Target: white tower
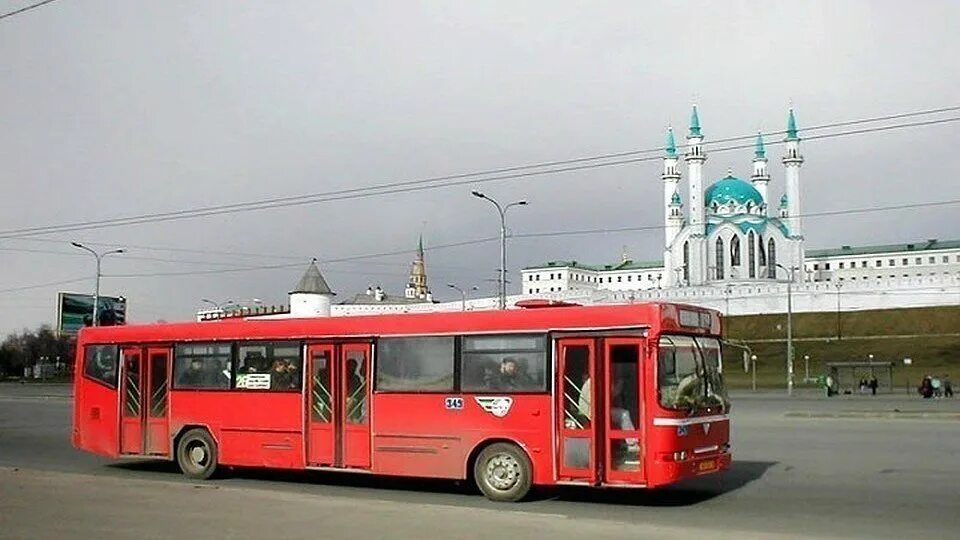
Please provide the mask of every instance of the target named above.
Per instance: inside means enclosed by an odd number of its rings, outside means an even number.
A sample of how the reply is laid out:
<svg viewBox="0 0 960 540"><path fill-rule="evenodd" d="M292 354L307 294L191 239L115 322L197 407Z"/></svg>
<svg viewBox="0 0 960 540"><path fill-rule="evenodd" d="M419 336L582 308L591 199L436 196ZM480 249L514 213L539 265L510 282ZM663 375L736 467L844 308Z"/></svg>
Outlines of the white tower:
<svg viewBox="0 0 960 540"><path fill-rule="evenodd" d="M800 167L804 160L799 150L799 140L794 113L792 107L789 112L785 143L785 154L782 161L785 167L785 192L787 200L787 225L791 237L799 238L803 237L801 219L799 175Z"/></svg>
<svg viewBox="0 0 960 540"><path fill-rule="evenodd" d="M664 194L665 230L665 248L669 249L680 229L674 230L670 227L673 222L671 212L673 209L672 202L674 197L679 197L678 192L680 178L681 174L677 165L678 161L677 150L673 132L671 127L668 131L665 150L665 155L663 159L663 171L662 175Z"/></svg>
<svg viewBox="0 0 960 540"><path fill-rule="evenodd" d="M689 175L688 181L689 191L689 223L690 233L686 242L680 246L674 246L673 255L679 257L680 267L685 265L687 272L686 285L699 285L705 283L707 279L707 248L705 234L706 229L703 172L703 165L707 158L702 145L703 139L696 105L694 104L691 117L687 151L685 158L688 165Z"/></svg>
<svg viewBox="0 0 960 540"><path fill-rule="evenodd" d="M707 160L702 145L703 139L696 105L694 104L691 117L689 133L687 137L688 145L685 160L688 166L689 207L690 223L693 235L703 235L705 230L705 212L703 198L703 164Z"/></svg>
<svg viewBox="0 0 960 540"><path fill-rule="evenodd" d="M331 316L332 298L335 294L329 287L316 265L316 259L313 259L307 270L293 291L289 292L290 312L292 317L327 317Z"/></svg>
<svg viewBox="0 0 960 540"><path fill-rule="evenodd" d="M767 216L767 210L769 205L768 192L768 186L770 179L767 169L767 159L765 155L765 148L762 135L759 131L756 139L753 175L751 177L751 182L760 194L763 200L762 214Z"/></svg>

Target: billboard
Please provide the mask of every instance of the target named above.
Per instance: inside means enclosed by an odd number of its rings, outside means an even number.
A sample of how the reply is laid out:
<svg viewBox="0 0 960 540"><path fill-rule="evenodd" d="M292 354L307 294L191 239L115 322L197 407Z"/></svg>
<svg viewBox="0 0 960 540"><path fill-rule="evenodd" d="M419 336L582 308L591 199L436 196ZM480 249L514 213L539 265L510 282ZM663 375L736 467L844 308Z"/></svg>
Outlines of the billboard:
<svg viewBox="0 0 960 540"><path fill-rule="evenodd" d="M60 292L58 298L57 330L60 335L76 335L81 327L91 326L93 306L93 295L76 293ZM125 324L126 314L126 299L122 297L99 296L98 309L99 325L105 326L121 324Z"/></svg>

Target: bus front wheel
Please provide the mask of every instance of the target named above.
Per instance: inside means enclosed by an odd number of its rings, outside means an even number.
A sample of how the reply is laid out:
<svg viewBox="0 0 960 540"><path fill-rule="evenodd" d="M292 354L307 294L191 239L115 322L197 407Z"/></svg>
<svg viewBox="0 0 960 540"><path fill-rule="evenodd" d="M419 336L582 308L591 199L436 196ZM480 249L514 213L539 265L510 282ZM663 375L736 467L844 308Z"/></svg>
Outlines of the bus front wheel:
<svg viewBox="0 0 960 540"><path fill-rule="evenodd" d="M530 461L525 452L515 445L507 443L494 443L483 449L478 456L474 465L474 478L481 492L490 500L504 502L513 502L521 500L529 493L532 483L532 467Z"/></svg>
<svg viewBox="0 0 960 540"><path fill-rule="evenodd" d="M177 446L177 462L183 473L189 478L206 480L211 477L217 468L218 460L216 443L206 429L192 429L181 437Z"/></svg>

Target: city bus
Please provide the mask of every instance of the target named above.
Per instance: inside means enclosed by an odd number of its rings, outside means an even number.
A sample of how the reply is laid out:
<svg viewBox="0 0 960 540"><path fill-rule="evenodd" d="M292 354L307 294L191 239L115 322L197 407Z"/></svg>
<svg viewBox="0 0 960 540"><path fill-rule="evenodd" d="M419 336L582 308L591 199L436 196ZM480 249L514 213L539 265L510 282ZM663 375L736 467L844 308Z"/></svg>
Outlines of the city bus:
<svg viewBox="0 0 960 540"><path fill-rule="evenodd" d="M84 328L78 336L72 442L79 449L115 459L162 459L175 461L188 478L206 479L223 467L265 467L465 480L473 479L483 494L495 501L518 501L534 486L573 485L628 488L652 488L727 470L731 465L729 403L723 383L719 313L698 307L667 303L584 306L534 305L521 309L303 318L227 318L212 321Z"/></svg>

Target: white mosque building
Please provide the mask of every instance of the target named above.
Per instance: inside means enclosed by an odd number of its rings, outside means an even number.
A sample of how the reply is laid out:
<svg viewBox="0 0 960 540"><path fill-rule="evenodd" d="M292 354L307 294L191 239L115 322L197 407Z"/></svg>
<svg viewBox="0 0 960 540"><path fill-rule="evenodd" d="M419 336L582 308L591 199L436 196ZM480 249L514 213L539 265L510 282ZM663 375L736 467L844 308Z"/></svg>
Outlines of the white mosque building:
<svg viewBox="0 0 960 540"><path fill-rule="evenodd" d="M731 170L708 186L705 181L706 150L698 110L694 105L683 155L679 154L673 131L668 130L663 160L664 253L661 261L635 262L625 256L614 264L591 265L576 261L554 261L522 269L521 298L540 297L584 303L635 301L660 299L690 302L714 307L733 314L785 311L786 284L791 282L796 310L806 311L865 309L933 305L955 305L960 303L960 241L928 240L911 244L870 246L843 246L836 249L806 250L802 224L800 172L803 162L795 112L789 109L785 133L781 183L771 177L763 136L757 133L749 179L737 178ZM685 175L687 199L684 203L680 183ZM682 172L681 159L687 166Z"/></svg>

